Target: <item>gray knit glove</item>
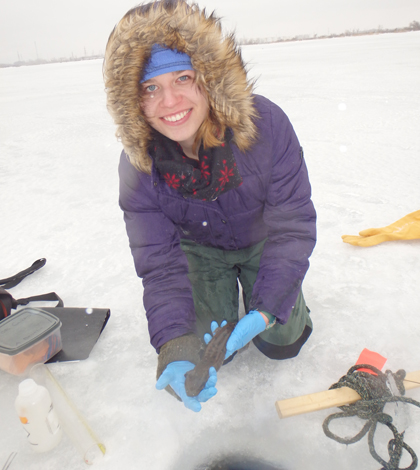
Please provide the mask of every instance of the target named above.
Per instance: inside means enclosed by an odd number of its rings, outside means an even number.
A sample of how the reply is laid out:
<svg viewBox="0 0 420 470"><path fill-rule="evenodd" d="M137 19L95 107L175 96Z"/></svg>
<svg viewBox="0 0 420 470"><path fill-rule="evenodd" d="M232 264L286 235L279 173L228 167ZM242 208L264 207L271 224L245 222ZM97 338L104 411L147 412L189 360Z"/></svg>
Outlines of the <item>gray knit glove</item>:
<svg viewBox="0 0 420 470"><path fill-rule="evenodd" d="M203 344L200 340L197 335L191 333L173 339L164 344L161 348L158 358L157 372L156 379L158 380L168 365L173 362L180 361L188 361L195 365L197 365L200 360L200 353L203 347ZM176 394L169 384L165 389L167 391L176 398L181 401L181 398Z"/></svg>

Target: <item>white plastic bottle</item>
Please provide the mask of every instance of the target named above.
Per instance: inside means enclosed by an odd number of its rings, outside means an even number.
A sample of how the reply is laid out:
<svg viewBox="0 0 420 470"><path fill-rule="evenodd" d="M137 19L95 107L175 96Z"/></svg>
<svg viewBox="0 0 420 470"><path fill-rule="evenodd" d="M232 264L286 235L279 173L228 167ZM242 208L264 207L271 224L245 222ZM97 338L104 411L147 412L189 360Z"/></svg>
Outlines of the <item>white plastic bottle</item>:
<svg viewBox="0 0 420 470"><path fill-rule="evenodd" d="M60 441L62 437L62 431L48 391L45 387L39 385L32 379L26 379L19 384L19 393L15 401L15 408L22 424L27 433L28 440L33 450L40 453L48 451L55 447Z"/></svg>

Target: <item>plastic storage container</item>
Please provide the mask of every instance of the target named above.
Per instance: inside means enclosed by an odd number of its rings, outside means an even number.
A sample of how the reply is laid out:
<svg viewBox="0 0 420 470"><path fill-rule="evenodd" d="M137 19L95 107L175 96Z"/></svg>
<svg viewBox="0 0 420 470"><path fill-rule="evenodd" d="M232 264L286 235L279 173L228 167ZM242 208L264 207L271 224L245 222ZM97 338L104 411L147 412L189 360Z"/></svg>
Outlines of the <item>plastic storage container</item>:
<svg viewBox="0 0 420 470"><path fill-rule="evenodd" d="M19 384L19 393L15 401L15 408L22 424L27 434L28 441L34 451L39 453L48 451L55 447L60 441L62 437L62 431L48 391L45 387L39 385L32 379L27 379Z"/></svg>
<svg viewBox="0 0 420 470"><path fill-rule="evenodd" d="M12 315L0 321L0 369L15 375L20 375L25 373L32 364L44 363L56 354L62 349L61 332L61 321L52 314L41 309L37 308L24 308Z"/></svg>

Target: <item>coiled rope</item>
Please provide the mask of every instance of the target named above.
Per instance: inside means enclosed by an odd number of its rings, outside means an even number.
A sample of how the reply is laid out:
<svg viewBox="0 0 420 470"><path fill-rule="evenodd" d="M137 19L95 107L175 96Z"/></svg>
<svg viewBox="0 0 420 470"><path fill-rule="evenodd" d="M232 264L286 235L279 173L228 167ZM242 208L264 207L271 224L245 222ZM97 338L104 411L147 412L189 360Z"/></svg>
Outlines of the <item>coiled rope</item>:
<svg viewBox="0 0 420 470"><path fill-rule="evenodd" d="M359 441L368 433L368 443L370 452L373 458L383 466L381 470L415 470L418 465L418 459L414 451L404 441L404 432L400 433L392 423L392 416L383 412L386 403L399 402L411 404L420 408L420 402L403 396L405 392L403 381L407 372L399 369L395 374L388 370L384 373L375 367L368 364L360 364L350 368L346 375L329 388L333 389L344 387L348 387L354 390L361 396L361 400L349 405L338 407L343 411L329 415L323 423L323 429L326 436L340 443L351 444ZM356 416L367 421L360 432L353 437L343 438L331 432L329 426L332 420ZM389 462L384 461L377 453L374 446L374 436L378 423L384 424L392 431L394 438L389 441L388 446ZM411 465L402 469L399 465L404 448L409 453L412 459ZM397 386L400 395L394 395L388 386L389 375L393 377ZM358 369L371 369L376 375Z"/></svg>

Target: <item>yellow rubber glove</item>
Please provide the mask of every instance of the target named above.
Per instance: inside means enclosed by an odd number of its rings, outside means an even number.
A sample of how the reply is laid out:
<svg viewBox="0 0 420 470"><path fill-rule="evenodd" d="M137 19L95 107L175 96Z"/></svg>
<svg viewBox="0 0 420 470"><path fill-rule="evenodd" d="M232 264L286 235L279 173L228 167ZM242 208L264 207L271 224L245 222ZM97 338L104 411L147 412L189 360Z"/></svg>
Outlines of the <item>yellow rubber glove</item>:
<svg viewBox="0 0 420 470"><path fill-rule="evenodd" d="M393 223L393 224L380 228L372 228L359 232L360 236L342 235L343 242L358 246L366 247L376 245L386 241L399 240L405 240L420 239L420 210L411 213Z"/></svg>

